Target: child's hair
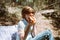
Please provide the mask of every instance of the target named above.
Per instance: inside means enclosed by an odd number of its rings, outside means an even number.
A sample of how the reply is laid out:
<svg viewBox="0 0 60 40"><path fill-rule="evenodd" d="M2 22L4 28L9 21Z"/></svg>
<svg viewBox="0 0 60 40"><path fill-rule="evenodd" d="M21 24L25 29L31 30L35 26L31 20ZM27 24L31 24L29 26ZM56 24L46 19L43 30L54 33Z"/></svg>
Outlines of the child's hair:
<svg viewBox="0 0 60 40"><path fill-rule="evenodd" d="M28 6L24 6L26 7L23 7L22 11L22 15L24 19L25 14L28 14L32 12L34 14L35 14L35 10Z"/></svg>

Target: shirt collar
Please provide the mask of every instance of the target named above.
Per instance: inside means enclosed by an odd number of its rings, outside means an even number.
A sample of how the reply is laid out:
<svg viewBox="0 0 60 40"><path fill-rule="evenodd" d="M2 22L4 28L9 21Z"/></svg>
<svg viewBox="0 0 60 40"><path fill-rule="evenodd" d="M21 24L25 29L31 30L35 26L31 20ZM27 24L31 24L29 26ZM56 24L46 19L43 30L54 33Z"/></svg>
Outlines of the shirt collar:
<svg viewBox="0 0 60 40"><path fill-rule="evenodd" d="M27 25L29 23L24 19L21 20Z"/></svg>

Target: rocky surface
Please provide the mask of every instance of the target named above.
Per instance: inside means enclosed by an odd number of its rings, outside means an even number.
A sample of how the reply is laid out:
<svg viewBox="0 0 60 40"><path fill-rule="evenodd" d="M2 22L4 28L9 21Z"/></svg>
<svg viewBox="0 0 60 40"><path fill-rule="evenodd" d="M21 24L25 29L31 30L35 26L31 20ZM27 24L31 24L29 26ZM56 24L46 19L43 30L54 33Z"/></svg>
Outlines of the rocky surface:
<svg viewBox="0 0 60 40"><path fill-rule="evenodd" d="M60 29L55 28L51 23L52 23L52 20L51 19L47 19L46 17L42 15L41 11L38 12L37 11L35 16L36 18L35 31L35 35L36 35L41 32L45 30L49 30L47 29L51 30L55 38L56 37L60 37ZM8 9L9 13L13 13L11 14L16 13L14 14L18 15L18 16L16 16L20 18L21 16L21 10L19 8L13 7L8 7ZM11 12L11 10L12 10L12 11ZM50 12L50 11L49 10L49 12ZM19 15L19 14L20 14L20 15Z"/></svg>
<svg viewBox="0 0 60 40"><path fill-rule="evenodd" d="M49 30L48 29L52 31L54 37L59 37L60 38L60 29L55 28L51 23L52 23L52 20L51 19L47 19L46 17L41 14L43 13L37 12L35 16L37 20L35 26L35 33L36 35L41 32L45 30ZM59 40L60 40L60 39L59 39Z"/></svg>

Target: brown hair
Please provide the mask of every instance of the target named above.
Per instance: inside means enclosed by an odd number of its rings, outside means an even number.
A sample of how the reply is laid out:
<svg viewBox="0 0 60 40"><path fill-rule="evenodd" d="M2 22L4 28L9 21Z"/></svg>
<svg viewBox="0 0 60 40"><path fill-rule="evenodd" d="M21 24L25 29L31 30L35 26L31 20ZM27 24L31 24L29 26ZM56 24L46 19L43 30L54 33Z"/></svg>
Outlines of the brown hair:
<svg viewBox="0 0 60 40"><path fill-rule="evenodd" d="M35 14L35 10L28 6L24 6L26 7L23 7L22 12L22 16L24 19L25 14L29 14L31 11L34 15Z"/></svg>

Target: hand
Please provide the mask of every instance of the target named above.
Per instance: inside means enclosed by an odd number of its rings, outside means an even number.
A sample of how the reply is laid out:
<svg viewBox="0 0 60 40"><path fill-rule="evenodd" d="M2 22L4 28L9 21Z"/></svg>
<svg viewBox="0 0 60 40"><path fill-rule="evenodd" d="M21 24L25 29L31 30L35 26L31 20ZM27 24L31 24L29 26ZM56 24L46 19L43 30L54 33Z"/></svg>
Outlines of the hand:
<svg viewBox="0 0 60 40"><path fill-rule="evenodd" d="M36 21L35 17L31 16L33 17L29 17L29 24L31 25L33 25L37 22Z"/></svg>
<svg viewBox="0 0 60 40"><path fill-rule="evenodd" d="M34 25L36 22L36 20L34 16L25 15L25 17L27 21L30 25Z"/></svg>

